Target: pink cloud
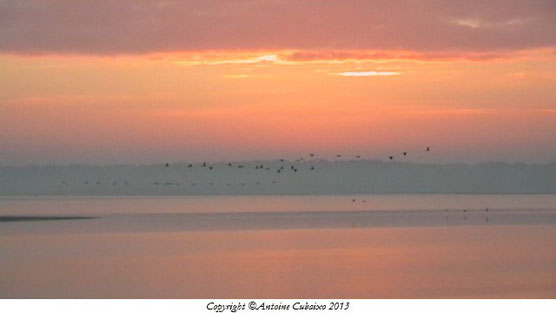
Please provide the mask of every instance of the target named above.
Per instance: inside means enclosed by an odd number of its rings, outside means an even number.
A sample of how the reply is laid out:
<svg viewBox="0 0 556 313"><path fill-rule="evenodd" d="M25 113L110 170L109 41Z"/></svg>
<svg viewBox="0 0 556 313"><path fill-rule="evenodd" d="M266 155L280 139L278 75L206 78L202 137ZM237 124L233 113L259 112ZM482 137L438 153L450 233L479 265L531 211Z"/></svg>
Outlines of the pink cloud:
<svg viewBox="0 0 556 313"><path fill-rule="evenodd" d="M437 52L431 51L422 52L416 51L376 51L354 50L323 50L305 50L303 51L297 51L281 55L282 59L290 61L335 61L358 60L372 60L395 59L420 60L454 60L456 59L477 61L501 59L517 56L515 52L504 51L490 52L462 51L441 51Z"/></svg>

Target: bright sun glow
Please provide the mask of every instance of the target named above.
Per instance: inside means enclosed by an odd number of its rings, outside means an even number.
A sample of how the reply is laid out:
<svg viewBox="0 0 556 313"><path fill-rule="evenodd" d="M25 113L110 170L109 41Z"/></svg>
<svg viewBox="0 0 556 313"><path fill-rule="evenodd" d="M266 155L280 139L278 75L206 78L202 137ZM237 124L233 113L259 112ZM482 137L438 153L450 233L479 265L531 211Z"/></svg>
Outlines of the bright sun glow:
<svg viewBox="0 0 556 313"><path fill-rule="evenodd" d="M338 73L338 75L343 76L361 77L378 76L393 76L400 75L400 73L398 72L387 72L367 71L363 71L361 72L346 72Z"/></svg>

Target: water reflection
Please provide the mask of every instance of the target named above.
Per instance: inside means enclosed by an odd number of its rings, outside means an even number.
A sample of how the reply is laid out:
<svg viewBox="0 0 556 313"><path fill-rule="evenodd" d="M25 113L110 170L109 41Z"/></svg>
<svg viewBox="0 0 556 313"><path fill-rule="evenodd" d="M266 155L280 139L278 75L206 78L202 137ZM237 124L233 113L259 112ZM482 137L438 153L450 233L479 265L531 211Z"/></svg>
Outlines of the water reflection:
<svg viewBox="0 0 556 313"><path fill-rule="evenodd" d="M468 209L467 224L450 225L463 221L462 214L443 210L433 212L441 224L408 226L382 224L368 227L378 212L349 212L299 213L297 217L307 219L294 228L279 227L283 218L297 215L291 212L258 212L252 207L250 213L240 213L241 218L212 213L234 227L211 231L194 226L200 213L154 214L163 220L151 223L153 214L129 214L106 215L96 220L39 221L31 222L0 223L0 297L81 298L314 298L507 298L519 297L556 298L556 227L554 223L532 223L528 220L506 224L497 222L498 218L513 218L529 211L508 208L499 212L493 209L486 213ZM253 218L267 227L249 229L245 223ZM394 217L412 214L421 219L422 214L395 211ZM329 222L338 227L321 227ZM184 223L194 228L183 228ZM87 225L97 225L87 230Z"/></svg>

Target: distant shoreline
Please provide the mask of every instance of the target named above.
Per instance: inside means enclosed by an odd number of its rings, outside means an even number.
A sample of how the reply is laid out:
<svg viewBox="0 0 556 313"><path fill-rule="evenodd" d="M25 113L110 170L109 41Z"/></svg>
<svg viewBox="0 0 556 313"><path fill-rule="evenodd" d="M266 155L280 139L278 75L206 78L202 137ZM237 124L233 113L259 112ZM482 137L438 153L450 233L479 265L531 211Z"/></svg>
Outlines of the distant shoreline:
<svg viewBox="0 0 556 313"><path fill-rule="evenodd" d="M11 196L39 195L74 196L165 196L209 195L358 195L441 194L556 194L556 163L536 164L483 163L474 165L456 164L424 164L404 162L361 161L327 161L319 160L291 161L285 160L252 162L191 164L181 163L150 165L137 165L93 166L88 165L9 167L0 167L0 195Z"/></svg>
<svg viewBox="0 0 556 313"><path fill-rule="evenodd" d="M91 219L95 219L99 217L83 216L0 216L0 223L3 222L13 222L36 221L45 221L66 220L76 220Z"/></svg>

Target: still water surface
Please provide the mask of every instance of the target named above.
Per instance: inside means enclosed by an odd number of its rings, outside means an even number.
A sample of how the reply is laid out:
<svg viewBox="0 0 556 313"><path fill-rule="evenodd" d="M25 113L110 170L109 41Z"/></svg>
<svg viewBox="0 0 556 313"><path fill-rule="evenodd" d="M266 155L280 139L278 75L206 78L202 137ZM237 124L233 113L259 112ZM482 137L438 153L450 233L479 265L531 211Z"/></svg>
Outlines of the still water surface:
<svg viewBox="0 0 556 313"><path fill-rule="evenodd" d="M0 216L63 216L94 217L94 219L0 222L0 298L10 298L326 298L510 298L519 297L556 298L556 195L408 195L366 196L122 197L56 197L0 198Z"/></svg>

